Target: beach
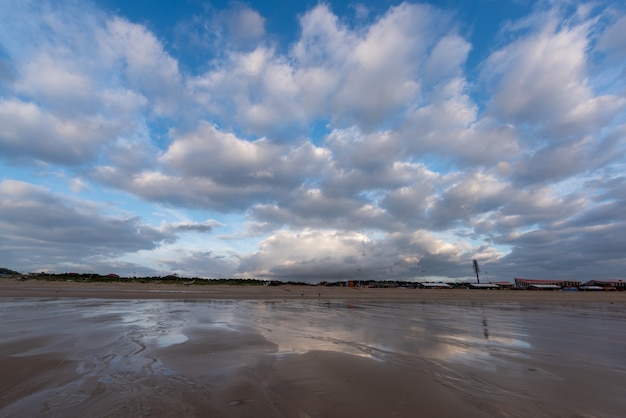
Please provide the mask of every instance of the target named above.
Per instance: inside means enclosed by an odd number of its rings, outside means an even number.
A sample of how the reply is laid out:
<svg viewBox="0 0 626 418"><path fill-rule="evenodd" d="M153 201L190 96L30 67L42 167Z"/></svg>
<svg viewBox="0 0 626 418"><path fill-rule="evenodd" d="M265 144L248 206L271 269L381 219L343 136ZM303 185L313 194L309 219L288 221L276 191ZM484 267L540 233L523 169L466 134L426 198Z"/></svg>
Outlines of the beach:
<svg viewBox="0 0 626 418"><path fill-rule="evenodd" d="M97 417L149 416L274 417L377 417L452 416L475 417L576 416L620 417L626 409L626 367L622 361L626 346L626 294L619 292L560 292L344 288L315 286L203 286L148 283L91 283L0 280L0 309L4 326L0 341L0 415L8 417L86 416Z"/></svg>
<svg viewBox="0 0 626 418"><path fill-rule="evenodd" d="M29 279L24 281L8 279L0 279L0 297L59 297L82 298L133 299L247 299L260 300L283 299L325 299L405 301L431 300L436 301L462 300L469 301L518 301L626 303L626 292L531 291L464 289L432 289L378 288L334 286L311 286L291 285L269 286L247 285L236 286L224 285L186 285L182 283L161 283L157 281L146 283L134 282L124 283L120 282L104 283L73 281L50 281Z"/></svg>

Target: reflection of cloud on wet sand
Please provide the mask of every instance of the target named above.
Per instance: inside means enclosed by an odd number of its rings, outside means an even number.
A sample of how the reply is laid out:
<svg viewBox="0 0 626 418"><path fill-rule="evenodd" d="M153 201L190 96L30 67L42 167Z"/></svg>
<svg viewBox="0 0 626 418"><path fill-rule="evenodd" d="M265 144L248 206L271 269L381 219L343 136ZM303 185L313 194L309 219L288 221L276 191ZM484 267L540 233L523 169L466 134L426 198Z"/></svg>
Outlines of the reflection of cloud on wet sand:
<svg viewBox="0 0 626 418"><path fill-rule="evenodd" d="M78 415L88 407L93 413L130 415L178 413L241 416L254 413L275 416L315 415L331 405L339 410L361 408L367 413L392 408L402 414L417 406L408 399L412 396L438 411L433 399L460 407L469 399L485 414L533 415L539 409L567 415L576 410L610 415L625 406L623 398L617 397L624 368L621 362L626 342L625 331L617 326L626 319L625 308L609 308L510 304L354 302L305 300L256 301L94 300L6 300L0 309L4 321L0 345L1 365L32 361L32 371L19 374L20 384L11 386L0 406L2 416L37 415L47 408L59 415ZM591 402L568 398L579 386L581 376L591 380L600 392ZM598 357L577 361L593 351ZM58 363L58 369L49 367L51 361ZM42 379L46 387L34 384ZM434 399L423 398L428 392Z"/></svg>
<svg viewBox="0 0 626 418"><path fill-rule="evenodd" d="M281 310L306 310L306 315L291 315L289 320L264 315L265 309L256 316L259 330L268 339L277 345L279 353L286 354L290 353L301 354L315 350L334 351L378 359L394 360L394 356L412 356L440 360L452 361L462 356L470 358L489 355L488 350L509 348L513 350L529 348L530 344L526 341L519 339L520 333L516 331L515 336L508 336L505 329L492 329L490 339L483 338L485 322L476 321L476 327L472 323L472 319L453 311L433 312L430 306L428 315L424 316L424 307L420 304L349 304L340 303L326 304L281 302Z"/></svg>

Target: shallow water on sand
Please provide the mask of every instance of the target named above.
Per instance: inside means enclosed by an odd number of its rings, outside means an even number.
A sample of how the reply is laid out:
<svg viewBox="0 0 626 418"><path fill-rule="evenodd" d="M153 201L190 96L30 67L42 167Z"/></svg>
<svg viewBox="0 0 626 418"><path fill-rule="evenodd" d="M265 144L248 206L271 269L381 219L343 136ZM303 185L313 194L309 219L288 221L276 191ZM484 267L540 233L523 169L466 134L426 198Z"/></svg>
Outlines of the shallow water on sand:
<svg viewBox="0 0 626 418"><path fill-rule="evenodd" d="M324 399L356 412L349 398L359 392L359 384L379 390L375 382L352 382L345 400L338 400L317 387L308 394L299 389L315 384L337 387L334 374L322 375L313 384L311 375L292 367L286 380L282 364L291 364L299 358L310 360L306 353L328 352L341 353L343 363L358 358L392 368L399 381L414 385L413 376L423 372L422 384L435 386L470 406L477 416L622 416L626 408L626 305L586 303L558 304L515 302L388 302L384 303L318 300L233 301L22 299L4 299L0 305L2 328L0 336L0 416L163 416L174 413L179 416L334 416L323 409ZM404 398L402 407L390 405L395 400L380 398L369 410L395 411L395 416L412 416L414 405ZM315 410L295 395L303 393L320 398ZM444 411L432 404L429 411Z"/></svg>

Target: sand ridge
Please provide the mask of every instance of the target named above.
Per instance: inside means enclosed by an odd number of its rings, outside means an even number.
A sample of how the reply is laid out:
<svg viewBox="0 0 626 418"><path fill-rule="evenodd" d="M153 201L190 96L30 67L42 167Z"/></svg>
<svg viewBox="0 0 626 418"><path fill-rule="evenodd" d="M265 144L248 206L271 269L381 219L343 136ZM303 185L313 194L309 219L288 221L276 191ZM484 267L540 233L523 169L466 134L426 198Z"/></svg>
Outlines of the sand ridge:
<svg viewBox="0 0 626 418"><path fill-rule="evenodd" d="M215 299L249 300L298 299L421 301L464 301L508 301L589 302L626 303L626 292L539 291L463 289L428 289L347 287L282 285L276 286L192 285L156 283L98 283L65 281L52 281L0 279L0 297L91 298L114 299L185 299L192 300Z"/></svg>

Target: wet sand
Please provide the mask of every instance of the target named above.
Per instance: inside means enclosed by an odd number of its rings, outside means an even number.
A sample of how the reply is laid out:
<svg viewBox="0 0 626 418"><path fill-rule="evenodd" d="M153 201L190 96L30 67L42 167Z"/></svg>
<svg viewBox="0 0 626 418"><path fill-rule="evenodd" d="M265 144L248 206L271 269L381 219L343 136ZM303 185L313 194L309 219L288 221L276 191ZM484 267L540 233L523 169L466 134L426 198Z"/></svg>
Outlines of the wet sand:
<svg viewBox="0 0 626 418"><path fill-rule="evenodd" d="M174 285L57 283L33 282L0 283L0 316L3 322L0 344L0 417L90 416L95 417L156 416L267 417L448 417L452 416L475 417L621 417L626 409L626 366L622 360L626 347L626 297L623 293L543 292L457 290L311 288L283 287L178 286Z"/></svg>

